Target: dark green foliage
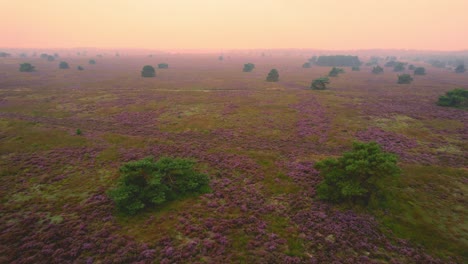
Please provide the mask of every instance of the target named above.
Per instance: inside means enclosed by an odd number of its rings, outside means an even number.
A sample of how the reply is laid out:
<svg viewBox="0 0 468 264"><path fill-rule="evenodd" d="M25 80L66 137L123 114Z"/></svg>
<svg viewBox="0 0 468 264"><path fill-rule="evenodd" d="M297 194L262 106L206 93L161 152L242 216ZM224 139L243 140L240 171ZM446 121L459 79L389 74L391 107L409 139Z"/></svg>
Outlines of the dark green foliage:
<svg viewBox="0 0 468 264"><path fill-rule="evenodd" d="M9 57L12 56L8 53L4 52L0 52L0 57Z"/></svg>
<svg viewBox="0 0 468 264"><path fill-rule="evenodd" d="M385 63L384 67L395 67L397 64L397 62L392 60L393 61L387 61L389 62Z"/></svg>
<svg viewBox="0 0 468 264"><path fill-rule="evenodd" d="M405 64L400 62L397 62L394 67L393 71L396 72L400 72L405 70Z"/></svg>
<svg viewBox="0 0 468 264"><path fill-rule="evenodd" d="M56 58L52 55L48 55L47 58L48 61L54 61L55 59Z"/></svg>
<svg viewBox="0 0 468 264"><path fill-rule="evenodd" d="M426 71L424 67L418 67L414 69L414 75L425 75L426 73Z"/></svg>
<svg viewBox="0 0 468 264"><path fill-rule="evenodd" d="M96 64L96 61L94 59L90 59L88 62L89 64L94 65Z"/></svg>
<svg viewBox="0 0 468 264"><path fill-rule="evenodd" d="M244 72L251 72L255 67L256 66L252 63L246 63L248 64L244 64L243 71Z"/></svg>
<svg viewBox="0 0 468 264"><path fill-rule="evenodd" d="M407 74L403 74L398 76L398 80L397 83L400 84L410 84L413 80L414 79L410 76L412 75Z"/></svg>
<svg viewBox="0 0 468 264"><path fill-rule="evenodd" d="M309 62L307 62L303 64L302 67L303 68L311 68L311 63Z"/></svg>
<svg viewBox="0 0 468 264"><path fill-rule="evenodd" d="M170 66L166 63L160 63L159 65L158 63L158 68L161 69L168 69L169 67Z"/></svg>
<svg viewBox="0 0 468 264"><path fill-rule="evenodd" d="M339 75L337 74L344 73L344 69L335 67L333 67L330 71L328 75L328 76L333 77L335 77Z"/></svg>
<svg viewBox="0 0 468 264"><path fill-rule="evenodd" d="M463 108L467 108L468 106L468 90L466 89L459 88L447 92L446 95L440 96L437 104L440 106L457 107Z"/></svg>
<svg viewBox="0 0 468 264"><path fill-rule="evenodd" d="M316 64L320 66L341 67L348 67L359 66L362 64L357 56L336 55L332 56L320 56L315 63Z"/></svg>
<svg viewBox="0 0 468 264"><path fill-rule="evenodd" d="M455 68L455 72L458 73L463 73L467 70L466 69L464 64L461 64L459 65Z"/></svg>
<svg viewBox="0 0 468 264"><path fill-rule="evenodd" d="M154 67L150 65L145 65L147 66L144 66L141 72L141 76L144 77L155 77L156 75Z"/></svg>
<svg viewBox="0 0 468 264"><path fill-rule="evenodd" d="M80 71L83 71L85 69L81 66L79 66L76 68Z"/></svg>
<svg viewBox="0 0 468 264"><path fill-rule="evenodd" d="M82 133L81 129L77 129L76 131L76 135L82 135Z"/></svg>
<svg viewBox="0 0 468 264"><path fill-rule="evenodd" d="M330 82L328 77L320 77L322 78L318 78L312 81L311 86L310 88L314 90L324 90L328 87L325 86L330 83Z"/></svg>
<svg viewBox="0 0 468 264"><path fill-rule="evenodd" d="M63 61L59 63L59 68L62 69L69 69L69 66L67 62Z"/></svg>
<svg viewBox="0 0 468 264"><path fill-rule="evenodd" d="M366 204L384 199L384 186L382 186L383 179L387 177L394 177L399 175L400 171L397 165L397 157L393 154L387 153L382 151L380 145L374 142L366 143L354 142L352 150L343 154L343 156L337 159L333 158L328 158L315 164L315 168L319 170L323 180L317 187L317 198L334 202L363 202Z"/></svg>
<svg viewBox="0 0 468 264"><path fill-rule="evenodd" d="M374 67L373 66L372 73L375 74L380 74L384 72L384 69L378 65Z"/></svg>
<svg viewBox="0 0 468 264"><path fill-rule="evenodd" d="M354 66L353 68L352 66L352 71L360 71L360 67L358 66Z"/></svg>
<svg viewBox="0 0 468 264"><path fill-rule="evenodd" d="M279 74L277 70L278 69L272 69L268 74L266 80L266 81L271 82L277 82L279 79Z"/></svg>
<svg viewBox="0 0 468 264"><path fill-rule="evenodd" d="M151 156L141 160L129 162L123 165L120 169L120 177L116 188L108 191L108 195L115 203L118 209L125 214L133 215L140 211L144 208L163 204L163 203L185 197L189 195L205 193L210 190L208 185L209 179L207 175L197 172L194 168L195 162L191 160L175 158L164 157L155 162Z"/></svg>
<svg viewBox="0 0 468 264"><path fill-rule="evenodd" d="M29 63L22 63L21 65L20 63L19 71L22 72L33 72L35 69L36 68Z"/></svg>

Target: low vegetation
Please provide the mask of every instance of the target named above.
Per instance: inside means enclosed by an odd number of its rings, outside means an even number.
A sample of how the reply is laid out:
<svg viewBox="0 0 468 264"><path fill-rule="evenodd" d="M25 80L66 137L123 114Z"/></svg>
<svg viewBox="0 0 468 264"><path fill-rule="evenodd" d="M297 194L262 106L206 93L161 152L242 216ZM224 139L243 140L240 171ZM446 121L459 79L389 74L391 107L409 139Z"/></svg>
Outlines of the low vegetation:
<svg viewBox="0 0 468 264"><path fill-rule="evenodd" d="M148 78L155 77L156 75L156 73L154 67L150 65L145 65L142 70L141 72L141 76L144 77Z"/></svg>
<svg viewBox="0 0 468 264"><path fill-rule="evenodd" d="M129 162L123 165L120 169L120 174L117 187L108 192L109 197L113 200L120 212L130 215L134 215L145 208L159 205L191 195L205 193L209 191L209 179L207 175L199 172L194 169L195 161L184 159L163 157L156 161L151 156L141 160Z"/></svg>
<svg viewBox="0 0 468 264"><path fill-rule="evenodd" d="M400 84L410 84L413 80L412 76L408 74L403 74L398 76L398 80L397 83Z"/></svg>
<svg viewBox="0 0 468 264"><path fill-rule="evenodd" d="M277 69L271 69L266 78L266 81L271 82L275 82L279 81L279 74Z"/></svg>
<svg viewBox="0 0 468 264"><path fill-rule="evenodd" d="M246 63L248 64L244 64L243 71L244 72L251 72L255 67L256 66L252 63Z"/></svg>
<svg viewBox="0 0 468 264"><path fill-rule="evenodd" d="M319 77L321 78L314 79L311 84L311 86L310 88L314 90L324 90L328 88L326 87L330 82L328 77Z"/></svg>
<svg viewBox="0 0 468 264"><path fill-rule="evenodd" d="M466 89L459 88L447 92L445 95L440 96L437 103L439 106L454 107L464 108L468 108L468 90Z"/></svg>
<svg viewBox="0 0 468 264"><path fill-rule="evenodd" d="M35 71L35 67L29 63L22 63L21 65L20 63L19 71L22 72L31 72Z"/></svg>

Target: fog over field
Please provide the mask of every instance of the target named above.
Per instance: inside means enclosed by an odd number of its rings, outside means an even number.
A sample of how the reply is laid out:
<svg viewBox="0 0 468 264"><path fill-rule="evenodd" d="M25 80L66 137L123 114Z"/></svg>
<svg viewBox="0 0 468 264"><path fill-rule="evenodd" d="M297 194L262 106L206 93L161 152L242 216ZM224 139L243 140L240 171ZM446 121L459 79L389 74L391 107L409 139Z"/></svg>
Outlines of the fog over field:
<svg viewBox="0 0 468 264"><path fill-rule="evenodd" d="M42 0L26 2L2 1L0 63L0 263L468 263L468 229L468 71L468 1L305 1L301 0L217 1L212 0L158 1L68 1Z"/></svg>

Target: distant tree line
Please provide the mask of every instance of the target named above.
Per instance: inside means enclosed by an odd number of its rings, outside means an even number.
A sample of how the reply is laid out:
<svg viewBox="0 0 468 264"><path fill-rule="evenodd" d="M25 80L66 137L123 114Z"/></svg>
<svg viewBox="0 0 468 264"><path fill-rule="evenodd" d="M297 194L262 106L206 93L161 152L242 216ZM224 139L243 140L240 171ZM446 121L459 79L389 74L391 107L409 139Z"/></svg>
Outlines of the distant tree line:
<svg viewBox="0 0 468 264"><path fill-rule="evenodd" d="M350 67L359 66L361 65L361 61L359 60L358 56L338 55L334 55L332 56L319 56L316 61L315 64L319 66L341 67Z"/></svg>

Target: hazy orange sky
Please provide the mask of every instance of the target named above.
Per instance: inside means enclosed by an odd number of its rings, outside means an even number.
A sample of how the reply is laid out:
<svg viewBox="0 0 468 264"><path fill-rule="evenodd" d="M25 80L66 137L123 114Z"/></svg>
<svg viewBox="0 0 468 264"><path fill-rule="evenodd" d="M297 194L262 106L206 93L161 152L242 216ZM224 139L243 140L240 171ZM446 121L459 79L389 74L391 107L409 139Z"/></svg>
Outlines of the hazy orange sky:
<svg viewBox="0 0 468 264"><path fill-rule="evenodd" d="M381 48L439 50L457 50L468 49L468 0L266 0L75 0L0 0L1 13L0 20L0 47L19 48L70 48L79 47L124 48L173 49L302 48L325 49L364 49Z"/></svg>

